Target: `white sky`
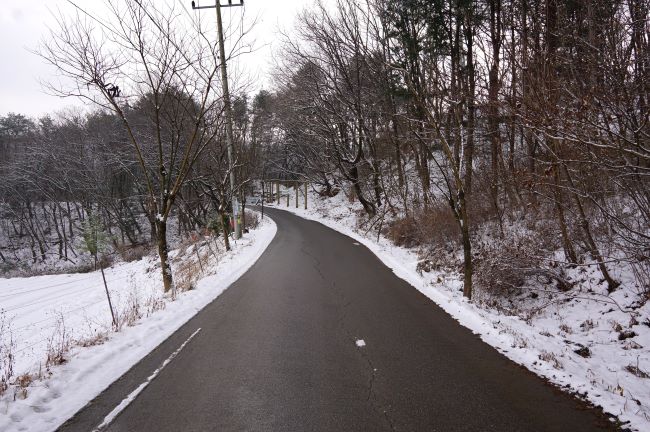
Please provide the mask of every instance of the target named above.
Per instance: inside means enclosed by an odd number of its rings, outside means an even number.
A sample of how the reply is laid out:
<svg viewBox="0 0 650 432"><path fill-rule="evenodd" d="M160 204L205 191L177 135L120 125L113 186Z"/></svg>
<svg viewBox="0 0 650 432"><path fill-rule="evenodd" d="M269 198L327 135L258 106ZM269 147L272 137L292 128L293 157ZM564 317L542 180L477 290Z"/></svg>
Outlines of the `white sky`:
<svg viewBox="0 0 650 432"><path fill-rule="evenodd" d="M39 80L47 81L56 78L56 72L40 58L31 52L48 33L48 27L54 27L56 23L51 14L60 9L64 15L73 13L73 7L64 0L31 0L24 2L8 0L0 0L0 116L12 112L20 113L35 117L71 106L77 106L81 103L73 98L63 99L45 94ZM244 68L256 78L255 82L258 88L268 87L267 74L270 68L278 39L277 28L290 30L298 11L310 4L312 0L245 0L244 11L240 7L223 9L224 26L229 19L241 21L241 13L244 12L245 19L250 21L257 17L258 21L248 40L255 39L256 51L243 57L240 64L230 66L236 68ZM100 1L97 0L77 0L79 5L92 10ZM214 0L199 0L201 6L214 4ZM190 0L168 0L182 2L190 10ZM214 11L208 9L201 12L214 16Z"/></svg>

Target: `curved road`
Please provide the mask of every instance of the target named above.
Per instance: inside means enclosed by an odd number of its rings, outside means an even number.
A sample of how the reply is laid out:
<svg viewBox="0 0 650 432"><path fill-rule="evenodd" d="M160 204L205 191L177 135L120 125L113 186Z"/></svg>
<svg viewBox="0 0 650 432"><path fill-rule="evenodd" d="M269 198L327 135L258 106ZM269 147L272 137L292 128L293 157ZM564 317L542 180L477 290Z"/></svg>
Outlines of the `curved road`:
<svg viewBox="0 0 650 432"><path fill-rule="evenodd" d="M225 292L59 429L63 431L91 431L200 327L200 331L114 421L105 429L112 432L217 431L572 431L612 430L599 414L510 361L459 324L411 286L394 275L369 250L333 230L282 211L269 210L278 227L277 235L259 261ZM357 347L356 340L363 339L367 346Z"/></svg>

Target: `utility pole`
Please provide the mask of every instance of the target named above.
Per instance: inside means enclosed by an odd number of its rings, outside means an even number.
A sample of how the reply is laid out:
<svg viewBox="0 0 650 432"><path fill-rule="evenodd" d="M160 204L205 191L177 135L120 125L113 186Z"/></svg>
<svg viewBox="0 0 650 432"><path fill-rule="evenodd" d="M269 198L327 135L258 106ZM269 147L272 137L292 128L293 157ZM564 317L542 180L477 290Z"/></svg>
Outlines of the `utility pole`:
<svg viewBox="0 0 650 432"><path fill-rule="evenodd" d="M224 100L224 108L226 116L226 136L230 173L230 180L233 216L234 228L234 238L238 240L241 236L240 209L237 195L234 159L234 145L233 122L232 108L229 91L224 43L222 19L221 14L221 8L226 7L243 6L243 0L239 0L239 3L233 4L232 0L228 0L228 4L221 5L220 0L216 0L215 6L196 6L194 1L191 2L192 9L204 9L215 8L216 10L219 50L221 69L221 74L222 88Z"/></svg>

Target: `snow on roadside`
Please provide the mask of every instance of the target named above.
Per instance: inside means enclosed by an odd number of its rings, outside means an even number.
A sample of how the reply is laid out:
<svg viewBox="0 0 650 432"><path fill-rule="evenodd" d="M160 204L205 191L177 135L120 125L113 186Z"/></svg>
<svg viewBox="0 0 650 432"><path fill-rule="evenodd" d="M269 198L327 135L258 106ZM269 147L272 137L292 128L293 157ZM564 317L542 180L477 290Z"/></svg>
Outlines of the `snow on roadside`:
<svg viewBox="0 0 650 432"><path fill-rule="evenodd" d="M357 217L362 211L358 203L352 203L342 192L332 198L324 198L312 192L309 196L309 209L295 208L294 200L288 208L282 200L280 205L271 206L323 224L348 236L367 247L398 276L419 290L459 322L509 358L566 390L579 395L620 420L629 430L650 431L650 377L642 377L646 373L650 373L650 301L632 313L627 309L638 300L638 294L629 277L622 271L616 275L624 284L609 297L605 288L598 285L595 270L583 269L583 285L573 290L580 290L579 295L552 302L533 317L527 320L468 302L462 295L462 278L459 274L443 272L417 273L416 267L420 259L416 251L396 246L384 237L358 229ZM589 348L589 357L584 357L577 352ZM629 338L619 339L627 330Z"/></svg>
<svg viewBox="0 0 650 432"><path fill-rule="evenodd" d="M67 354L67 360L64 364L52 367L51 376L34 382L26 389L26 399L19 388L9 389L0 399L0 430L7 432L15 431L42 432L54 430L173 333L232 284L256 262L275 236L276 224L266 216L258 227L240 240L231 243L232 251L219 258L207 276L197 281L195 288L179 295L173 302L161 295L160 269L155 266L155 258L117 265L105 272L118 309L128 311L137 302L149 305L142 319L116 333L105 332L106 327L110 329L110 317L100 273L43 276L24 278L0 279L0 309L6 309L5 318L11 324L16 356L15 372L43 373L43 360L51 340L55 343L61 340L61 331L65 329L69 338L77 341L106 335L107 339L97 344L83 348L76 345ZM53 292L52 287L64 290ZM174 251L174 256L183 251Z"/></svg>

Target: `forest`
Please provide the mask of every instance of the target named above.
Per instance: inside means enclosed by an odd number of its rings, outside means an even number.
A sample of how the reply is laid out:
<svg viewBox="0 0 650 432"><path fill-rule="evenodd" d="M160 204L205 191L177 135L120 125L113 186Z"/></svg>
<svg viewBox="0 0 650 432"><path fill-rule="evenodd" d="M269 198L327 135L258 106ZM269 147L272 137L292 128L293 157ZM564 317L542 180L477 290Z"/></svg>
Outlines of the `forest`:
<svg viewBox="0 0 650 432"><path fill-rule="evenodd" d="M74 85L50 88L61 95L81 97L95 107L88 111L55 113L36 119L13 113L0 117L0 267L5 274L27 272L45 263L79 265L79 240L92 225L111 237L111 250L125 256L155 247L160 257L166 291L174 284L167 260L167 238L207 229L229 241L228 213L232 211L228 173L236 169L239 202L260 193L263 180L306 181L324 197L343 193L362 206L358 224L401 245L421 250L420 269L451 268L462 273L464 296L507 296L535 278L564 291L573 289L566 270L593 266L611 293L621 284L617 274L630 272L640 293L650 297L650 127L649 123L650 31L647 0L606 1L508 0L371 0L356 2L314 2L298 16L292 35L282 37L271 88L250 92L244 87L236 89L232 104L236 155L232 166L226 158L224 100L218 87L219 63L215 44L207 38L190 38L189 32L171 26L171 15L151 3L145 13L135 1L113 10L121 23L103 30L108 43L92 37L94 29L79 16L62 24L37 52Z"/></svg>

